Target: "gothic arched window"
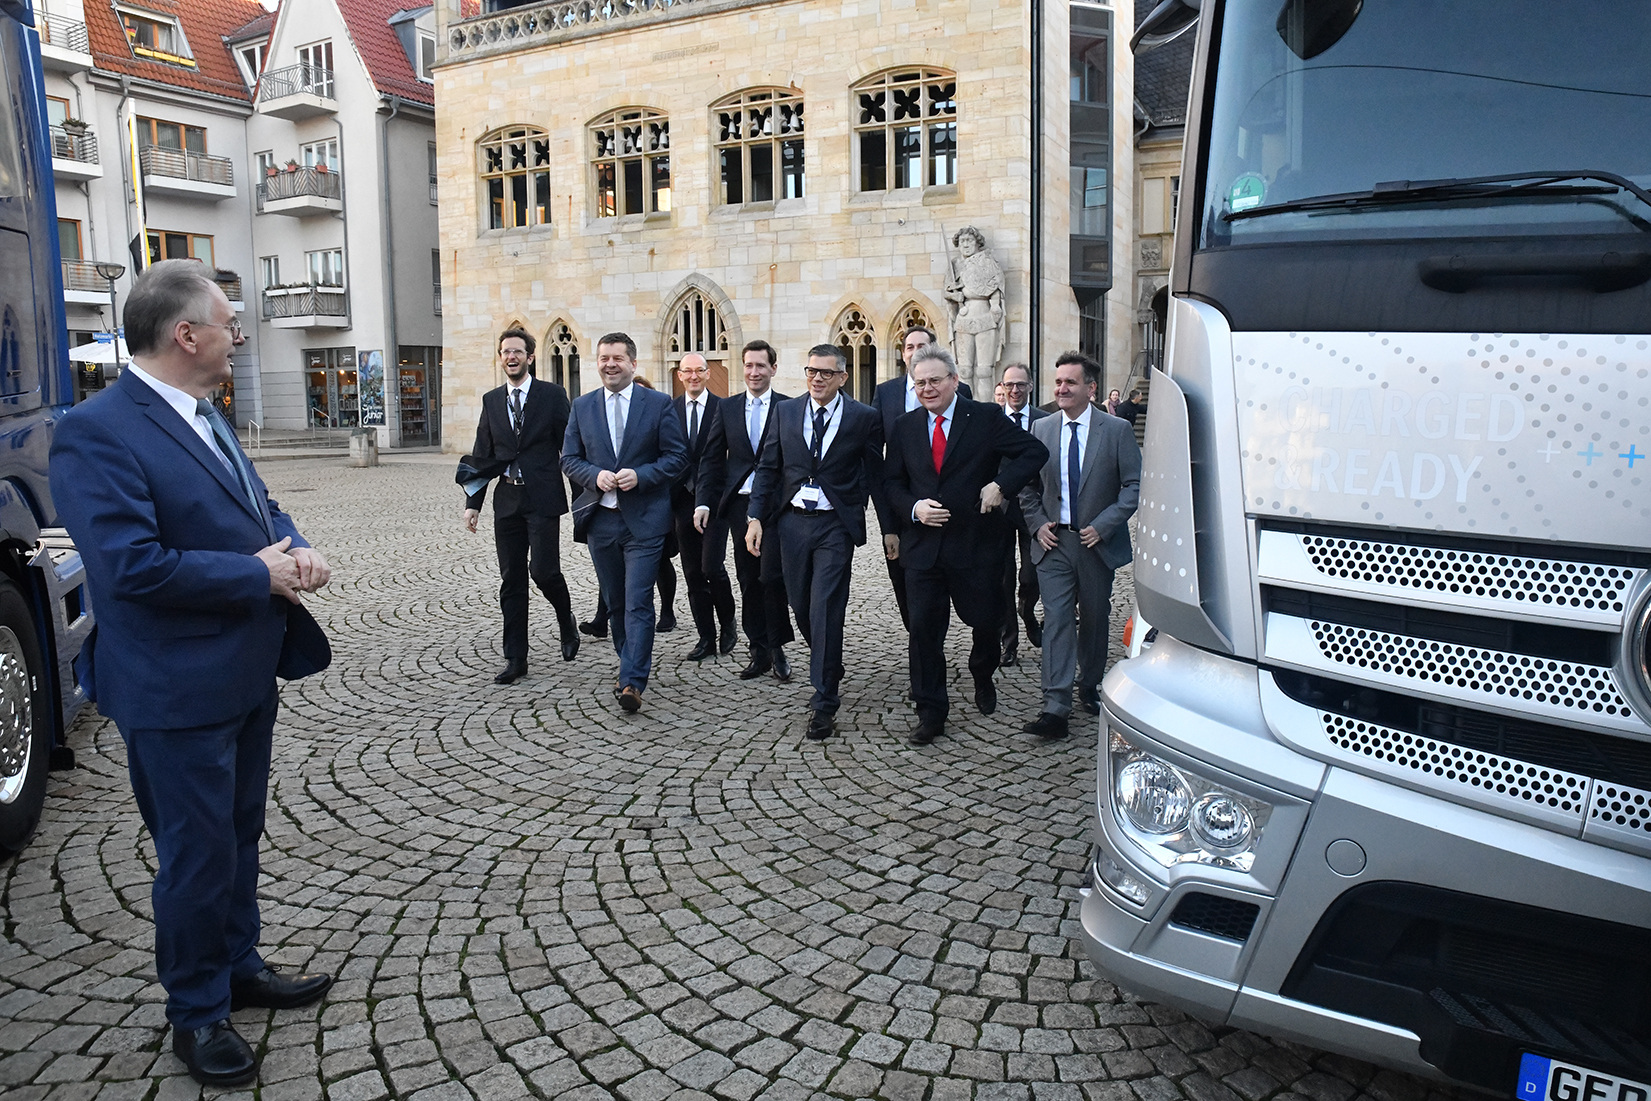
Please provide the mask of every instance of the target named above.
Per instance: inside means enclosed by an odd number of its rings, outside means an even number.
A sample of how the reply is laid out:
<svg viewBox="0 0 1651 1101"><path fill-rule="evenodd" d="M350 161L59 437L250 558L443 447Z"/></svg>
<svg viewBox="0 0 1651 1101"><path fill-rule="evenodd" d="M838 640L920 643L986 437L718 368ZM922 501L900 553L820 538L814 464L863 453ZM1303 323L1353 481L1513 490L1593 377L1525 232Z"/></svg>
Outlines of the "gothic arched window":
<svg viewBox="0 0 1651 1101"><path fill-rule="evenodd" d="M558 320L551 325L538 358L548 368L549 380L563 386L570 399L580 394L580 358L578 340L566 321Z"/></svg>
<svg viewBox="0 0 1651 1101"><path fill-rule="evenodd" d="M850 391L856 399L869 404L872 400L878 380L877 348L875 332L862 309L857 306L850 306L839 315L832 341L842 349L847 359Z"/></svg>

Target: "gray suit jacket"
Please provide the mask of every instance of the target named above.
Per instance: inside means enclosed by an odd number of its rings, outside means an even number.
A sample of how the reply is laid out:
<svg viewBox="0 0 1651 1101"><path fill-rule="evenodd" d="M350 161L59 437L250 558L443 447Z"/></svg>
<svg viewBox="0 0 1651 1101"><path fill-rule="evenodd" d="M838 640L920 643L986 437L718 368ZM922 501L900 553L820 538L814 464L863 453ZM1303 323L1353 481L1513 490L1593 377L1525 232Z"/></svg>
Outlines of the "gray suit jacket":
<svg viewBox="0 0 1651 1101"><path fill-rule="evenodd" d="M1130 562L1132 554L1126 523L1138 507L1141 455L1130 424L1092 405L1090 432L1085 451L1073 522L1080 528L1092 525L1102 538L1094 551L1108 568L1116 569ZM1032 425L1031 432L1051 453L1038 476L1021 491L1020 500L1027 530L1034 535L1045 523L1060 523L1061 470L1066 460L1066 440L1061 439L1066 416L1058 414L1039 419ZM1030 550L1034 563L1042 560L1045 550L1034 537Z"/></svg>

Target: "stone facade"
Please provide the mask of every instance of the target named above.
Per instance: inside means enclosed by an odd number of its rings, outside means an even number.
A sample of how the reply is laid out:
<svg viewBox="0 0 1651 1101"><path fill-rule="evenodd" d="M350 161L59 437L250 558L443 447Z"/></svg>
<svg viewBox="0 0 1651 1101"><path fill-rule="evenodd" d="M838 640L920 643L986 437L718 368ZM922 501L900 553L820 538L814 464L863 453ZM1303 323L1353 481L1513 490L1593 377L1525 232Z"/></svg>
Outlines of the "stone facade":
<svg viewBox="0 0 1651 1101"><path fill-rule="evenodd" d="M1076 343L1077 309L1066 279L1069 214L1065 107L1068 22L1063 4L1044 3L1042 27L1033 28L1027 7L979 0L822 4L785 0L619 4L602 17L578 5L552 4L461 18L460 0L437 4L441 61L436 68L446 351L443 398L450 426L446 447L462 451L482 393L500 381L492 353L495 334L514 321L578 354L580 367L541 348L538 373L581 391L595 388L594 341L606 331L625 330L637 341L641 374L663 387L679 353L703 348L713 363L713 388L739 387L739 347L760 336L779 348L779 389L801 393L805 351L821 341L850 345L855 395L897 372L898 334L920 317L949 341L945 300L953 233L969 223L981 228L1006 277L1004 364L1030 357L1032 34L1043 35L1041 324L1043 359ZM858 128L865 120L861 91L885 75L897 83L911 73L929 101L955 83L956 173L930 183L928 159L918 186L864 189ZM767 89L802 100L803 194L786 198L777 167L774 199L727 203L720 153L725 99ZM668 120L670 188L668 208L628 213L621 183L612 215L604 208L594 123L639 109L650 127ZM494 228L494 205L484 177L483 146L507 131L540 131L523 140L547 143L548 224ZM536 198L525 221L543 220ZM721 329L703 324L710 307Z"/></svg>

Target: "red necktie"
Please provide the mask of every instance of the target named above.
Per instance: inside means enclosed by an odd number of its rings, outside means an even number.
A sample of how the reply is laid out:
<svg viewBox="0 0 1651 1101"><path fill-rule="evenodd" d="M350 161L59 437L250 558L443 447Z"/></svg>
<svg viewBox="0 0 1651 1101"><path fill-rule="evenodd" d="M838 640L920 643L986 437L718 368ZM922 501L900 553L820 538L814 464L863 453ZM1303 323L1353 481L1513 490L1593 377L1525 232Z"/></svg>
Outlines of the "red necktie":
<svg viewBox="0 0 1651 1101"><path fill-rule="evenodd" d="M941 414L936 419L931 446L933 461L936 473L940 472L943 463L946 447L946 439L943 429L945 417Z"/></svg>

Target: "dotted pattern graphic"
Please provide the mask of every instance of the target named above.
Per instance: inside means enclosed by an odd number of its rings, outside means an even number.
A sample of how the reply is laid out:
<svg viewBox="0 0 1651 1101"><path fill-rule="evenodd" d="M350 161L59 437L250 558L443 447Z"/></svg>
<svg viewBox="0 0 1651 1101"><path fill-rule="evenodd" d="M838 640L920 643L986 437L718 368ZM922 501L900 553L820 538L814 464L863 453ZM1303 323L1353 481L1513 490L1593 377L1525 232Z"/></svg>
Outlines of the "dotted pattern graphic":
<svg viewBox="0 0 1651 1101"><path fill-rule="evenodd" d="M1629 787L1601 782L1596 786L1590 818L1620 828L1640 832L1651 841L1651 793Z"/></svg>
<svg viewBox="0 0 1651 1101"><path fill-rule="evenodd" d="M982 718L969 703L968 631L955 624L948 639L953 711L947 734L929 747L911 748L905 640L874 537L856 557L839 736L806 743L806 648L789 647L795 681L737 680L745 653L688 663L691 630L659 635L643 711L627 717L612 702L612 643L586 639L575 661L560 662L549 603L533 597L528 677L501 688L497 566L489 526L464 534L451 457L388 456L381 467L349 470L336 460L260 461L273 493L334 566L334 583L308 603L333 638L334 666L282 690L260 893L266 958L285 967L332 971L339 981L322 1004L291 1011L240 1010L232 1020L263 1058L258 1089L208 1095L262 1101L730 1101L876 1098L897 1101L1466 1101L1418 1078L1199 1020L1133 997L1093 970L1076 935L1094 819L1098 722L1077 711L1070 739L1043 746L1017 732L1040 708L1038 651L1021 644L1021 664L998 672L998 713ZM155 856L131 798L122 741L112 725L88 713L69 734L82 767L53 775L43 826L25 852L0 865L0 1094L8 1101L201 1098L173 1053L153 968L149 891ZM596 604L589 558L562 524L562 559L581 620ZM1112 644L1131 603L1130 569L1118 574Z"/></svg>
<svg viewBox="0 0 1651 1101"><path fill-rule="evenodd" d="M1589 778L1470 749L1327 712L1321 713L1327 739L1338 748L1465 789L1476 789L1581 817L1586 797Z"/></svg>
<svg viewBox="0 0 1651 1101"><path fill-rule="evenodd" d="M1570 561L1531 558L1318 536L1300 536L1302 545L1314 565L1327 576L1369 583L1551 607L1623 612L1625 593L1641 571L1627 568Z"/></svg>
<svg viewBox="0 0 1651 1101"><path fill-rule="evenodd" d="M1632 715L1607 668L1501 652L1313 620L1308 623L1321 652L1327 659L1343 665L1438 686L1614 718Z"/></svg>

